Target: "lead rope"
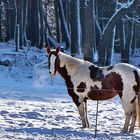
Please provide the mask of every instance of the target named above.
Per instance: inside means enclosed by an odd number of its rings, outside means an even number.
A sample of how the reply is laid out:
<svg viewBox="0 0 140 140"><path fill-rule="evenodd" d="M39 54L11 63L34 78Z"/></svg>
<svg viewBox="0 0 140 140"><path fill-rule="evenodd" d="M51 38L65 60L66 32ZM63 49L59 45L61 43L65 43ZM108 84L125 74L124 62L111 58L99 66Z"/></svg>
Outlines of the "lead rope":
<svg viewBox="0 0 140 140"><path fill-rule="evenodd" d="M97 131L98 127L97 129L98 123L98 110L99 104L99 100L97 100L96 107L96 116L95 129L95 139L97 135L97 133L98 129Z"/></svg>

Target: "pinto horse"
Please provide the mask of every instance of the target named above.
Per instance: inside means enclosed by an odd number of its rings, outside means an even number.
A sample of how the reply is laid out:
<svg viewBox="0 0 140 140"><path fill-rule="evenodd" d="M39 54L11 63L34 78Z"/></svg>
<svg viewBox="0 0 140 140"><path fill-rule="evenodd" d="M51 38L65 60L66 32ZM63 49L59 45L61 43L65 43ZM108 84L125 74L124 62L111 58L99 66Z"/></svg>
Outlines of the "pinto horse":
<svg viewBox="0 0 140 140"><path fill-rule="evenodd" d="M58 72L63 78L65 81L69 95L71 96L73 101L76 105L82 121L83 128L89 128L89 124L87 114L87 101L88 99L95 100L105 100L110 99L118 95L120 96L125 114L125 123L123 128L123 132L134 132L134 130L137 114L138 116L138 125L140 129L140 91L139 93L140 87L140 69L137 68L129 64L121 63L116 64L111 66L103 67L98 67L91 63L87 61L81 60L70 56L59 51L59 48L54 49L50 51L50 47L47 47L48 61L48 66L50 74L53 76ZM130 129L129 126L130 120L132 118Z"/></svg>

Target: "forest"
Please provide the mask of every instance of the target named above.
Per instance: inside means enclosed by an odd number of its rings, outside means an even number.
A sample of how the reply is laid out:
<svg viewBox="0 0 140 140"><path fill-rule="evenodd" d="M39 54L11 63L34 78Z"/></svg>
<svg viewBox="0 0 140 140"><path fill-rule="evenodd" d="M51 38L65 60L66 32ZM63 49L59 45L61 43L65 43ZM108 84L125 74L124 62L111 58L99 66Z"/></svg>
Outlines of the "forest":
<svg viewBox="0 0 140 140"><path fill-rule="evenodd" d="M104 140L136 140L140 139L139 121L136 121L136 112L139 107L135 108L139 102L140 66L140 0L0 0L0 140ZM92 62L93 64L73 58L66 61L69 55ZM57 49L50 54L50 50L46 52L46 46ZM61 60L64 60L65 65L57 67ZM90 128L82 128L82 122L85 122L86 126L90 126ZM50 70L56 70L56 75L52 74ZM115 64L121 62L128 63L131 65L125 64ZM125 134L127 127L130 127L129 132ZM133 118L130 125L128 126L131 117ZM59 50L63 51L65 53L59 53ZM135 124L135 132L133 129ZM110 65L104 68L105 65ZM50 69L50 63L52 68Z"/></svg>
<svg viewBox="0 0 140 140"><path fill-rule="evenodd" d="M100 65L110 65L112 62L112 58L115 52L121 54L121 61L129 64L131 55L133 55L136 49L139 48L140 38L140 5L139 0L0 0L0 42L8 42L9 40L13 40L15 44L15 51L26 48L35 47L42 49L44 46L59 47L70 52L72 56L79 57L89 61L98 63Z"/></svg>

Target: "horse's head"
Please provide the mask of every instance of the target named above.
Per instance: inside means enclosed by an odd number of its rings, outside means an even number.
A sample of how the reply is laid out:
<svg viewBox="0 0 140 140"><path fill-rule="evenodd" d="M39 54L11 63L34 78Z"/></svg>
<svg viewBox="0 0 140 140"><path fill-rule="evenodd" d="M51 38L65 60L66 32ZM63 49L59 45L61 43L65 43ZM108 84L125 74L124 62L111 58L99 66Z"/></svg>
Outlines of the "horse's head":
<svg viewBox="0 0 140 140"><path fill-rule="evenodd" d="M58 48L51 50L50 51L50 47L47 47L48 60L48 64L49 72L53 77L55 75L58 68L60 64L59 59L59 54L58 56L59 52L59 48Z"/></svg>

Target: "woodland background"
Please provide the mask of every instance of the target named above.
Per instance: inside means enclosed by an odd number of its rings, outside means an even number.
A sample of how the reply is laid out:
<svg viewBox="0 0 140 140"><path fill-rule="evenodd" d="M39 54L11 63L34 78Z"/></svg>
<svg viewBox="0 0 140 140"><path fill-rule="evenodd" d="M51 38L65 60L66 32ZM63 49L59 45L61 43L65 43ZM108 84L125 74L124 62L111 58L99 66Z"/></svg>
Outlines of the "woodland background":
<svg viewBox="0 0 140 140"><path fill-rule="evenodd" d="M54 140L84 140L95 139L95 133L98 140L104 139L109 140L136 140L140 139L140 132L136 124L135 133L131 134L125 134L121 133L124 121L124 114L120 99L117 97L111 100L94 102L93 100L88 102L88 111L91 128L87 129L81 129L81 122L75 106L67 93L67 89L63 80L58 74L54 79L50 76L47 65L47 60L46 51L44 47L50 45L52 48L59 47L66 53L70 54L73 56L83 58L101 66L119 62L126 62L132 64L137 67L140 67L140 0L0 0L0 121L0 139L3 140ZM97 110L97 104L98 106L98 121L96 120ZM97 132L95 129L96 123L98 123Z"/></svg>
<svg viewBox="0 0 140 140"><path fill-rule="evenodd" d="M84 58L86 60L92 61L96 61L100 65L107 65L111 64L114 53L119 53L121 56L121 61L129 63L131 55L133 55L137 48L140 48L140 0L0 0L0 42L7 42L10 40L14 40L16 51L20 49L29 48L34 46L41 49L45 46L58 47L64 46L64 49L70 51L71 55Z"/></svg>

